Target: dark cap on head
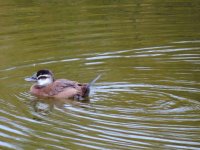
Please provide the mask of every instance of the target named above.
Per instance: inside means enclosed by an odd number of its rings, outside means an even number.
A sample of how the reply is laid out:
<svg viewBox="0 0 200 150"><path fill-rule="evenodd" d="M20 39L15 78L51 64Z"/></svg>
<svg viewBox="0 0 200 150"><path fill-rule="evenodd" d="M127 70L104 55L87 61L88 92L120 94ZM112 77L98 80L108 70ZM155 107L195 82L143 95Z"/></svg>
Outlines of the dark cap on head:
<svg viewBox="0 0 200 150"><path fill-rule="evenodd" d="M26 77L25 80L27 81L34 82L39 81L37 80L42 78L43 79L49 77L46 75L50 75L48 76L53 79L53 82L55 80L53 75L52 71L51 71L47 69L44 69L40 70L36 73L34 74L30 77Z"/></svg>
<svg viewBox="0 0 200 150"><path fill-rule="evenodd" d="M41 75L48 75L46 74L53 76L53 73L49 70L45 69L43 70L39 70L36 75L37 77Z"/></svg>

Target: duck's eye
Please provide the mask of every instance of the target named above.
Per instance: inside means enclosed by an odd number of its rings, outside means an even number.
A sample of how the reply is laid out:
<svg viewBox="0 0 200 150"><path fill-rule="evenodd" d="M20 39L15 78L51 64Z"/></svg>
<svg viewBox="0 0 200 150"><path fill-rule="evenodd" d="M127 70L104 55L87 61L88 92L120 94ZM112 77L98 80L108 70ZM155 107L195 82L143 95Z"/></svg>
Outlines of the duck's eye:
<svg viewBox="0 0 200 150"><path fill-rule="evenodd" d="M44 76L40 76L39 75L38 80L41 79L46 79L48 77Z"/></svg>

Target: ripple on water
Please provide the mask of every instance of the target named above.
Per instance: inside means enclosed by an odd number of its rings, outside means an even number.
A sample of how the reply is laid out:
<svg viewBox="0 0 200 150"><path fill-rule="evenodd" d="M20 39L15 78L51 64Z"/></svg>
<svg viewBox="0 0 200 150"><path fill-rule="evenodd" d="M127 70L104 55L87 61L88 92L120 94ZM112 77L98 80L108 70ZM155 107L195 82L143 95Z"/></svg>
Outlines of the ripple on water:
<svg viewBox="0 0 200 150"><path fill-rule="evenodd" d="M119 1L75 1L69 0L60 2L7 1L0 1L0 27L0 58L1 62L0 71L0 149L15 149L19 150L44 149L79 149L83 150L94 149L184 149L197 150L200 146L199 136L200 130L199 72L200 43L199 36L199 5L193 0L187 2ZM41 68L49 68L56 72L56 78L64 77L74 80L86 82L98 74L103 74L102 78L94 85L89 102L80 102L69 100L59 100L37 98L27 92L31 85L23 81L24 77Z"/></svg>
<svg viewBox="0 0 200 150"><path fill-rule="evenodd" d="M38 138L54 142L53 146L58 146L59 144L59 139L71 140L75 144L86 147L100 149L103 147L110 147L110 142L112 142L114 148L122 148L126 145L127 149L151 147L153 142L164 143L168 145L180 144L186 147L198 146L198 142L190 141L186 135L182 132L186 129L190 128L190 134L199 130L196 127L192 128L186 124L182 126L181 122L187 122L191 121L195 122L200 120L194 120L191 115L193 115L194 108L199 111L199 102L194 100L185 98L171 93L169 92L175 90L186 92L199 92L196 88L179 87L179 88L171 86L143 84L133 84L126 82L117 82L111 83L107 82L105 83L98 83L96 87L94 87L98 92L92 92L92 98L90 103L63 103L63 107L54 108L54 113L49 113L53 116L50 118L43 118L52 128L51 132L43 131ZM122 94L131 94L131 102ZM19 96L30 97L26 92ZM106 97L100 95L103 93L110 93ZM154 132L161 132L161 134L155 135ZM117 97L120 91L122 97ZM58 141L50 140L56 138ZM124 103L130 104L125 106ZM44 138L48 135L48 139ZM98 96L101 96L100 100ZM171 137L173 134L173 140ZM174 119L170 118L173 116ZM112 99L108 98L112 97Z"/></svg>
<svg viewBox="0 0 200 150"><path fill-rule="evenodd" d="M18 108L14 105L1 99L2 106L8 108L0 112L4 117L0 117L2 137L11 141L11 143L30 143L34 146L38 141L40 146L47 141L47 148L63 149L68 145L74 145L84 147L97 149L108 148L123 148L126 144L126 149L130 149L152 147L154 142L159 143L160 147L164 144L168 145L168 147L173 147L177 145L188 147L192 149L198 147L199 143L188 138L194 133L198 131L197 127L189 125L186 123L200 121L199 119L192 119L197 114L193 114L194 110L199 111L199 102L195 100L183 97L170 92L173 91L193 93L198 93L200 89L188 87L161 85L139 83L135 84L127 82L99 82L93 87L90 103L84 103L68 101L62 103L56 104L55 101L51 102L37 99L26 92L12 95L10 98L16 97L16 100L26 104L26 110L19 112ZM15 144L9 144L5 142L2 146L14 149L20 147ZM38 138L35 142L30 141L31 138ZM37 105L33 104L34 100L41 104ZM68 141L67 144L62 145L62 141ZM188 137L183 131L187 130ZM33 107L38 107L37 110ZM11 120L17 120L14 122Z"/></svg>

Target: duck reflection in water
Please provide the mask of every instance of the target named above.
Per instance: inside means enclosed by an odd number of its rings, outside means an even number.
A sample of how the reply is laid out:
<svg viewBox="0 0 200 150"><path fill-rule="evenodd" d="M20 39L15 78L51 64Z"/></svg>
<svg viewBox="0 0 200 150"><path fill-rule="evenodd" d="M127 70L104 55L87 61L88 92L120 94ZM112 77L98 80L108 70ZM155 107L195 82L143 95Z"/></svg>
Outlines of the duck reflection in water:
<svg viewBox="0 0 200 150"><path fill-rule="evenodd" d="M61 109L63 110L67 110L65 109L68 105L72 106L76 107L76 106L80 108L80 107L84 108L88 105L90 101L89 98L87 98L83 100L80 101L68 99L60 99L50 98L46 98L42 97L44 98L34 97L36 98L32 99L31 103L30 103L36 113L40 115L45 116L49 115L53 110L55 108ZM33 119L37 119L41 120L39 118L35 118Z"/></svg>
<svg viewBox="0 0 200 150"><path fill-rule="evenodd" d="M33 100L32 103L34 110L39 113L44 115L51 111L54 107L55 106L62 109L65 104L80 105L80 102L89 102L89 98L90 90L91 86L100 78L100 75L98 76L93 80L89 83L81 83L74 81L73 81L66 79L55 79L53 74L51 70L42 69L44 70L40 70L32 76L24 79L27 81L35 82L36 83L32 85L30 89L30 93L38 97L38 99Z"/></svg>

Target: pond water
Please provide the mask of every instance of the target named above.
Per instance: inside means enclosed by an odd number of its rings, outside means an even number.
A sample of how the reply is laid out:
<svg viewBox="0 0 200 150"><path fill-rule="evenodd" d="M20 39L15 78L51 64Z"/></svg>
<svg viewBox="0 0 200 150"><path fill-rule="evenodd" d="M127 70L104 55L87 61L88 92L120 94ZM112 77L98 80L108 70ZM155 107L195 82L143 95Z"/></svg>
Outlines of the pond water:
<svg viewBox="0 0 200 150"><path fill-rule="evenodd" d="M83 150L94 149L100 150L107 149L131 150L136 149L178 149L195 150L200 149L200 19L200 2L195 0L187 0L183 1L173 0L142 1L138 0L98 1L86 0L74 1L70 0L50 1L38 0L34 1L16 0L0 1L0 104L0 149L33 150L50 150L79 149ZM90 102L80 102L69 100L38 99L29 93L30 83L25 82L24 78L43 68L52 70L57 78L66 78L82 82L88 82L99 74L103 75L92 88Z"/></svg>

